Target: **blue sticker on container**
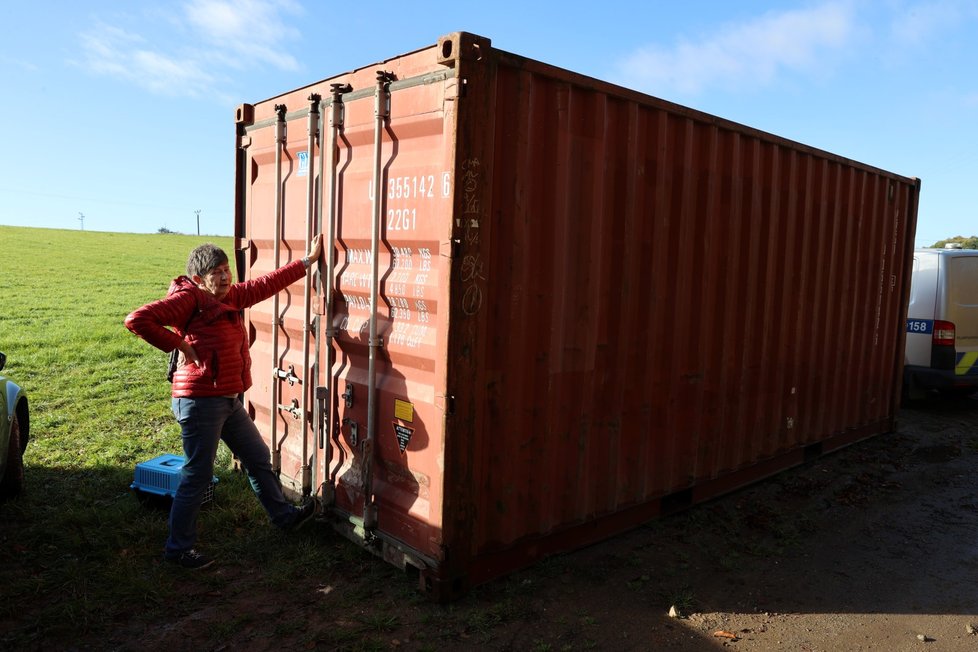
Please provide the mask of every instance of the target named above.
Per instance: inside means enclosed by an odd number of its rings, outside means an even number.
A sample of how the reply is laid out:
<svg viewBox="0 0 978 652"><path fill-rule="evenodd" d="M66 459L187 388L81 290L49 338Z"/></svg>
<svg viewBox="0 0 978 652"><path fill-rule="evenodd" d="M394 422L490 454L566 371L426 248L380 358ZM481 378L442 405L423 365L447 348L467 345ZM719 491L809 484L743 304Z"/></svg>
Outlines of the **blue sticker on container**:
<svg viewBox="0 0 978 652"><path fill-rule="evenodd" d="M298 169L297 176L306 176L308 173L309 162L308 151L301 151L297 152L297 156L299 164Z"/></svg>
<svg viewBox="0 0 978 652"><path fill-rule="evenodd" d="M907 333L931 334L933 331L933 320L907 319Z"/></svg>

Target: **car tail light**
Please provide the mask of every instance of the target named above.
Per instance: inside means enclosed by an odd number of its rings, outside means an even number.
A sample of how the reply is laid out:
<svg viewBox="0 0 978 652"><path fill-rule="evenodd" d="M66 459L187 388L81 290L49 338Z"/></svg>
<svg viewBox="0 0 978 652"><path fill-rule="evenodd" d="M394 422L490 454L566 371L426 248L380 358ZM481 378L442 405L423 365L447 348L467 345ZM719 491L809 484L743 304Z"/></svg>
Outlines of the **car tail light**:
<svg viewBox="0 0 978 652"><path fill-rule="evenodd" d="M955 325L951 322L939 320L934 320L932 341L934 345L954 346L955 342Z"/></svg>

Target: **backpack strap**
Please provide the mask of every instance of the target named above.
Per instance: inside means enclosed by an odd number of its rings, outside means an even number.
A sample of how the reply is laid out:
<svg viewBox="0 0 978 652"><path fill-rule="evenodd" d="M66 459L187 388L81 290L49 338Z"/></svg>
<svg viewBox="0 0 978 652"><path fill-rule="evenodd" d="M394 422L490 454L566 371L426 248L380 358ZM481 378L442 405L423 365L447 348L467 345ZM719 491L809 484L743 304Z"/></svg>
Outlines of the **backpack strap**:
<svg viewBox="0 0 978 652"><path fill-rule="evenodd" d="M174 348L170 353L167 375L167 380L172 383L175 372L179 364L179 360L180 352L179 348ZM198 295L194 292L195 305L181 333L181 337L185 339L190 324L200 311Z"/></svg>

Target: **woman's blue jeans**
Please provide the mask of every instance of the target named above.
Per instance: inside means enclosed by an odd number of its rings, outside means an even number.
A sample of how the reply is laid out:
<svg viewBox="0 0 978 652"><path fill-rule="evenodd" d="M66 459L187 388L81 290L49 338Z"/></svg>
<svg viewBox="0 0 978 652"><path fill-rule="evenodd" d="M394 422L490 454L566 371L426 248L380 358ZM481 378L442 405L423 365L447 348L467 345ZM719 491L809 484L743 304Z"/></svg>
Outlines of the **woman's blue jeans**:
<svg viewBox="0 0 978 652"><path fill-rule="evenodd" d="M196 540L197 520L203 498L211 480L219 442L223 441L246 469L252 488L275 526L288 527L295 518L296 508L285 499L279 480L271 468L269 449L238 398L208 397L204 398L172 398L172 410L181 427L184 453L187 459L182 469L180 482L171 507L169 522L170 533L165 548L165 556L172 557L192 548Z"/></svg>

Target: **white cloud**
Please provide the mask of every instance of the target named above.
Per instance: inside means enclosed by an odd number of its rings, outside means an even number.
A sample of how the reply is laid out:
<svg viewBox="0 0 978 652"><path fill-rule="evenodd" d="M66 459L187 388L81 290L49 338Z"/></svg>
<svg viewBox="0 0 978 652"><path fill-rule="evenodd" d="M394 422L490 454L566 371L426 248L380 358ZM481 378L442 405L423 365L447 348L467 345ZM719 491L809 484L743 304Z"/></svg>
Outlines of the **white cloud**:
<svg viewBox="0 0 978 652"><path fill-rule="evenodd" d="M30 61L14 58L4 55L0 55L0 67L6 67L17 68L29 73L33 73L40 70L39 66Z"/></svg>
<svg viewBox="0 0 978 652"><path fill-rule="evenodd" d="M970 3L964 5L957 1L952 0L939 2L925 2L907 6L896 13L891 24L891 36L898 46L919 46L924 45L941 32L967 18L969 13L974 17L975 9Z"/></svg>
<svg viewBox="0 0 978 652"><path fill-rule="evenodd" d="M635 52L622 61L618 68L627 85L645 89L654 94L665 95L676 93L695 94L714 86L732 88L770 84L784 71L817 70L825 58L846 48L856 33L854 12L849 2L829 2L801 10L768 13L752 21L729 25L718 33L706 35L695 41L681 37L672 48L649 46Z"/></svg>
<svg viewBox="0 0 978 652"><path fill-rule="evenodd" d="M156 94L175 96L181 95L198 96L205 92L213 81L213 77L201 69L196 60L173 58L145 48L146 43L143 37L109 25L100 24L80 37L84 59L81 63L85 68L97 74L120 78L134 83Z"/></svg>
<svg viewBox="0 0 978 652"><path fill-rule="evenodd" d="M947 94L955 96L954 104L973 108L974 92L970 96L966 93L974 86L973 75L967 62L975 59L974 36L978 23L978 3L973 0L941 0L897 4L885 26L885 42L879 50L880 59L887 67L887 71L898 74L911 68L927 67L926 84L933 87L939 79L948 89Z"/></svg>
<svg viewBox="0 0 978 652"><path fill-rule="evenodd" d="M183 14L170 16L166 21L159 21L159 16L145 16L145 23L128 30L101 22L79 35L82 57L78 64L92 73L124 79L159 95L200 97L206 95L223 95L218 87L229 70L268 65L284 70L296 70L299 64L286 50L292 39L298 39L298 31L287 26L282 17L284 13L301 13L301 8L290 0L191 0L183 5ZM145 34L154 34L152 42Z"/></svg>
<svg viewBox="0 0 978 652"><path fill-rule="evenodd" d="M227 64L265 62L284 70L297 70L298 64L294 57L283 51L290 39L298 41L299 31L286 26L281 17L282 12L296 13L302 10L292 2L271 0L193 0L185 5L185 12L189 23L203 39L229 56Z"/></svg>

